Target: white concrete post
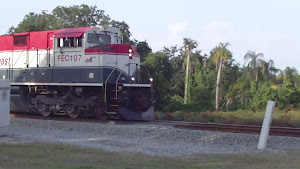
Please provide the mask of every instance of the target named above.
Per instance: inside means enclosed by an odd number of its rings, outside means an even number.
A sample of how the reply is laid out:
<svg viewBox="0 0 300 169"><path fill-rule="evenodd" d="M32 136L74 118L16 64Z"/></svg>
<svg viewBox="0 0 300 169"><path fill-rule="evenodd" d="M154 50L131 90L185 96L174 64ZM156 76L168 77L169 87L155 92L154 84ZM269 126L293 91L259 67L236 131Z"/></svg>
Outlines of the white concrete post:
<svg viewBox="0 0 300 169"><path fill-rule="evenodd" d="M9 126L10 120L10 80L4 79L2 80L1 78L0 83L0 127L4 127Z"/></svg>
<svg viewBox="0 0 300 169"><path fill-rule="evenodd" d="M265 149L266 147L267 139L268 141L269 131L271 126L273 115L274 108L275 106L275 102L273 101L268 101L268 102L267 106L263 123L260 135L258 146L257 148L260 149Z"/></svg>

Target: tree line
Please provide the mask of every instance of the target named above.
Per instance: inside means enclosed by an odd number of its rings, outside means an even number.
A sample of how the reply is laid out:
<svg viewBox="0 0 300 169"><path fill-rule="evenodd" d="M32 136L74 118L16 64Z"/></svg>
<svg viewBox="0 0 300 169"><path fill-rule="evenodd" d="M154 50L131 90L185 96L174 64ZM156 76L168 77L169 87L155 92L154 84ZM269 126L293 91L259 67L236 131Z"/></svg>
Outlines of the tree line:
<svg viewBox="0 0 300 169"><path fill-rule="evenodd" d="M231 111L241 109L245 109L254 111L261 110L265 105L268 100L275 100L278 108L296 108L300 100L300 76L295 68L287 67L283 70L276 68L273 60L265 60L262 51L247 51L244 56L246 64L242 65L234 62L233 53L227 48L231 45L227 42L218 44L207 54L197 49L198 43L194 40L185 37L181 46L177 46L163 47L160 51L154 52L146 41L131 40L130 26L124 21L118 21L111 19L109 15L103 10L97 9L97 6L89 6L84 4L66 7L60 6L54 8L50 14L44 11L40 13L28 13L24 18L16 27L10 27L7 33L12 33L49 30L64 28L83 27L87 26L108 25L119 27L124 38L124 43L136 45L141 58L141 74L142 80L146 82L151 77L153 78L154 96L156 103L156 109L162 111L183 111L181 110L196 111L214 110Z"/></svg>

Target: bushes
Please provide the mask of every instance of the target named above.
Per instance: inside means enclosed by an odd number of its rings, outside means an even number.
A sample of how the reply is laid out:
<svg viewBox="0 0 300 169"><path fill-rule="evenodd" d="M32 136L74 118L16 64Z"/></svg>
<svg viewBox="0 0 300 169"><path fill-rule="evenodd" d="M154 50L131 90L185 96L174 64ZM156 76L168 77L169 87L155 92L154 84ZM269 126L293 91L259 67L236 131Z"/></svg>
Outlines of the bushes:
<svg viewBox="0 0 300 169"><path fill-rule="evenodd" d="M260 88L256 91L252 90L251 93L251 97L249 107L250 109L255 111L262 110L265 106L268 100L272 100L277 101L278 99L277 91L275 89L265 86Z"/></svg>
<svg viewBox="0 0 300 169"><path fill-rule="evenodd" d="M165 111L169 112L182 111L190 111L194 112L199 111L203 111L204 109L203 105L194 103L190 103L186 104L183 103L183 99L182 97L178 95L175 95L171 97L170 102L165 108Z"/></svg>
<svg viewBox="0 0 300 169"><path fill-rule="evenodd" d="M273 86L265 84L261 85L257 91L252 85L250 91L245 92L246 100L247 98L247 103L244 108L245 110L259 111L264 109L266 105L268 100L272 100L276 102L276 106L280 109L292 108L296 107L300 99L300 93L292 84L288 83L284 83L279 85Z"/></svg>
<svg viewBox="0 0 300 169"><path fill-rule="evenodd" d="M290 107L290 106L295 107L296 107L299 101L299 91L290 83L285 83L283 84L278 86L277 91L278 95L277 102L277 106L282 109Z"/></svg>
<svg viewBox="0 0 300 169"><path fill-rule="evenodd" d="M248 91L244 93L245 99L247 100L243 106L235 104L235 110L242 109L257 111L264 110L268 100L272 100L276 102L276 106L280 109L293 108L297 107L300 99L300 91L297 91L295 87L289 83L285 83L275 87L271 87L267 85L261 85L257 90L253 87ZM214 96L212 92L206 89L199 86L191 90L191 101L187 104L183 104L183 99L180 95L175 95L171 97L169 103L164 110L168 112L183 111L189 111L193 112L209 110L213 110L213 106ZM232 106L229 110L233 110Z"/></svg>

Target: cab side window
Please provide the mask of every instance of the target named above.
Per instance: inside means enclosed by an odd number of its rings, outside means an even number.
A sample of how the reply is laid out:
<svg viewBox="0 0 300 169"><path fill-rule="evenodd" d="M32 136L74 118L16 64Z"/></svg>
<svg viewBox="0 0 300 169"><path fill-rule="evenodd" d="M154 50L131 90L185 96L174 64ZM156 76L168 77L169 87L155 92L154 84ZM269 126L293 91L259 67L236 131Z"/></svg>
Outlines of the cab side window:
<svg viewBox="0 0 300 169"><path fill-rule="evenodd" d="M74 37L58 38L57 41L57 47L82 47L82 36L78 37Z"/></svg>
<svg viewBox="0 0 300 169"><path fill-rule="evenodd" d="M82 47L82 37L83 36L79 37L76 38L77 44L78 47Z"/></svg>
<svg viewBox="0 0 300 169"><path fill-rule="evenodd" d="M23 46L27 45L27 36L25 35L18 35L13 37L13 42L14 46Z"/></svg>

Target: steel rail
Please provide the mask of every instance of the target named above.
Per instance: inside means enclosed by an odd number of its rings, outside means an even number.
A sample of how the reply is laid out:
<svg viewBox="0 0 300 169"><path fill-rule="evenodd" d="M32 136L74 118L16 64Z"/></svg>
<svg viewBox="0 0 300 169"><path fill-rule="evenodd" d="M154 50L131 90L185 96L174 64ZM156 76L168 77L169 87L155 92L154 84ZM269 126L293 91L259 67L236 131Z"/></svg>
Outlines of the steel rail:
<svg viewBox="0 0 300 169"><path fill-rule="evenodd" d="M251 125L247 125L227 124L205 123L197 122L191 122L171 121L155 121L159 123L164 123L172 125L176 128L187 129L204 130L219 131L226 132L243 133L260 134L261 128L262 126ZM270 135L287 136L300 137L300 128L288 127L281 127L271 126L270 131Z"/></svg>

